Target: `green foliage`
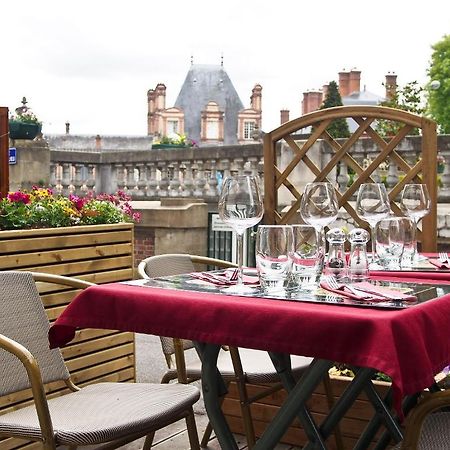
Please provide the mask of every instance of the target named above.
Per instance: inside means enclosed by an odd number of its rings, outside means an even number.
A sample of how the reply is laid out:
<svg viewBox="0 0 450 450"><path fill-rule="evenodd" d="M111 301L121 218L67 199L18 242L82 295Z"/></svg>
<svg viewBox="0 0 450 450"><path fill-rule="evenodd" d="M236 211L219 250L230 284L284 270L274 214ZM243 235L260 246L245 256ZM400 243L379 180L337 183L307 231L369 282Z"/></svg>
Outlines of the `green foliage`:
<svg viewBox="0 0 450 450"><path fill-rule="evenodd" d="M326 97L320 109L324 109L343 105L341 96L339 92L337 83L335 81L331 81L328 86L328 89ZM350 133L346 119L343 118L334 120L327 129L327 132L334 138L346 138L350 136Z"/></svg>
<svg viewBox="0 0 450 450"><path fill-rule="evenodd" d="M439 132L446 134L450 134L450 48L450 35L445 35L442 40L432 46L433 50L430 67L427 72L430 78L430 82L427 87L428 97L428 111L431 116L439 125ZM436 89L437 82L439 83Z"/></svg>
<svg viewBox="0 0 450 450"><path fill-rule="evenodd" d="M34 186L31 191L24 191L11 192L5 197L0 200L0 229L24 229L35 228L64 227L78 225L104 224L139 221L139 213L133 212L129 202L130 198L121 191L114 195L101 194L95 197L91 194L83 198L73 195L66 197L62 195L54 195L50 189Z"/></svg>
<svg viewBox="0 0 450 450"><path fill-rule="evenodd" d="M420 115L424 114L425 110L424 103L424 88L419 85L417 81L411 81L402 87L396 89L391 98L381 103L382 107L383 106L399 109ZM381 136L393 136L398 132L402 125L391 121L379 120L376 125L376 129ZM415 129L411 131L411 135L419 135L419 130Z"/></svg>

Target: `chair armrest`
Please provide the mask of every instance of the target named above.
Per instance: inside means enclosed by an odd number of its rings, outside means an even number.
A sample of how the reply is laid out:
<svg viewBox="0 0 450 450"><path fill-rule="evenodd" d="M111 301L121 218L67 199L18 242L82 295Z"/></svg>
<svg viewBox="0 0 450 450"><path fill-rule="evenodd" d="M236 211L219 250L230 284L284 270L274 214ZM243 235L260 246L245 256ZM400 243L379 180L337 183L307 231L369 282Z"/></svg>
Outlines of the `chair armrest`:
<svg viewBox="0 0 450 450"><path fill-rule="evenodd" d="M64 285L76 288L80 288L83 289L87 287L95 285L96 284L83 280L77 278L58 275L46 273L36 272L29 272L32 274L34 281L45 282Z"/></svg>
<svg viewBox="0 0 450 450"><path fill-rule="evenodd" d="M414 450L418 448L418 444L420 437L421 431L424 421L429 414L442 408L450 405L450 390L439 391L441 392L430 393L424 397L408 416L406 426L404 438L402 443L401 450Z"/></svg>

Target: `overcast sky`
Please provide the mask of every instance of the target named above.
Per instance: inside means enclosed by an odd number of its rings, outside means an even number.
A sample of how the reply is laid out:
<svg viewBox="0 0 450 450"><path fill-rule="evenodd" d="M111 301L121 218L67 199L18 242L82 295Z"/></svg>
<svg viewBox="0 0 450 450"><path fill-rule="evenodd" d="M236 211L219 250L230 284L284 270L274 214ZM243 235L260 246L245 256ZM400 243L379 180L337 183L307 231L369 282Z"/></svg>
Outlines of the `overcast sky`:
<svg viewBox="0 0 450 450"><path fill-rule="evenodd" d="M382 0L374 1L352 0L343 1L329 0L227 0L220 2L213 0L107 0L16 0L1 2L2 38L0 89L0 105L15 109L25 95L30 106L43 122L43 133L64 133L66 120L70 122L72 134L145 135L147 109L146 92L160 82L167 86L167 107L172 106L189 69L191 54L196 64L219 64L223 54L225 68L245 106L249 106L250 91L257 82L263 86L263 130L268 131L279 125L280 109L289 109L291 119L300 116L302 93L309 89L318 89L331 80L338 80L338 71L355 67L362 71L360 84L373 94L384 95L382 83L388 70L397 72L399 85L415 80L425 84L433 45L450 32L450 2L443 0Z"/></svg>

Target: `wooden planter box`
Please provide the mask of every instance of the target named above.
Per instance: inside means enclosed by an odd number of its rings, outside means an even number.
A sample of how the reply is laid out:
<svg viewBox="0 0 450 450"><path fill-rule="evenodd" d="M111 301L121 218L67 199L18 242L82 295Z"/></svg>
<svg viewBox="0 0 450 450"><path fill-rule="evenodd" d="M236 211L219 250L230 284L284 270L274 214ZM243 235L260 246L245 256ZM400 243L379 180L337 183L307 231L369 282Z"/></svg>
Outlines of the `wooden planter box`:
<svg viewBox="0 0 450 450"><path fill-rule="evenodd" d="M351 449L373 415L374 409L363 393L357 400L350 409L340 423L340 429L345 450ZM278 391L251 405L252 414L256 435L260 436L279 409L286 397L286 391ZM232 432L244 434L243 424L239 402L239 397L235 383L230 383L229 392L225 398L222 409ZM309 401L308 406L316 422L320 424L329 411L328 404L323 385L320 384ZM300 447L306 443L305 434L298 421L295 421L283 437L282 442ZM334 397L338 398L350 382L350 378L344 377L331 377L331 384ZM376 382L378 392L383 396L387 393L390 384L385 382ZM249 396L254 395L266 389L267 385L256 386L248 385ZM330 449L336 450L334 434L326 441Z"/></svg>
<svg viewBox="0 0 450 450"><path fill-rule="evenodd" d="M98 225L61 228L26 230L0 231L0 270L28 270L70 276L97 283L105 283L133 279L133 260L134 224L122 224ZM76 337L69 346L62 349L63 356L75 383L81 386L100 381L134 381L135 374L134 359L134 333L89 329L77 331ZM39 288L50 321L54 321L79 290L56 286L46 283L39 283ZM29 403L32 396L28 390L7 398L0 398L0 411L5 409L13 401L16 406ZM22 447L25 441L13 438L0 441L0 450L20 448L33 449L41 448L39 444L33 443ZM54 396L63 391L63 384L53 383L48 388L48 392Z"/></svg>

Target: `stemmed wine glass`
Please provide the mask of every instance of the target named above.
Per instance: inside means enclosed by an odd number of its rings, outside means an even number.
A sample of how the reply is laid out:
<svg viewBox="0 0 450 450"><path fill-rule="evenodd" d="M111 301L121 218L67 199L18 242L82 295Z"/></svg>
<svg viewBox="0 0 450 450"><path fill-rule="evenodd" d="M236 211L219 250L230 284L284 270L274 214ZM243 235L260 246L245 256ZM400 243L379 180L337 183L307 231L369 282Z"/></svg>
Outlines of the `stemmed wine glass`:
<svg viewBox="0 0 450 450"><path fill-rule="evenodd" d="M307 183L301 200L300 209L300 213L304 221L308 224L312 225L318 231L320 238L320 245L323 250L323 256L325 253L325 248L324 227L337 219L339 207L335 191L331 183L327 182L314 182L312 183Z"/></svg>
<svg viewBox="0 0 450 450"><path fill-rule="evenodd" d="M243 256L243 237L245 230L257 224L262 219L264 210L259 185L259 178L255 176L245 175L227 177L223 183L218 205L218 212L222 221L230 225L236 233L237 239L238 276L236 285L225 288L228 292L235 293L241 293L252 292L253 288L244 285L242 276Z"/></svg>
<svg viewBox="0 0 450 450"><path fill-rule="evenodd" d="M355 209L358 216L365 221L369 223L371 231L372 255L372 264L378 264L378 259L376 251L376 226L379 221L389 216L390 212L390 204L387 192L383 183L365 183L360 186L357 197Z"/></svg>
<svg viewBox="0 0 450 450"><path fill-rule="evenodd" d="M417 262L419 257L417 249L417 233L418 223L423 217L429 213L430 209L431 203L426 184L406 184L402 192L400 206L404 213L411 218L414 224L412 242L413 240L413 250L412 261Z"/></svg>

